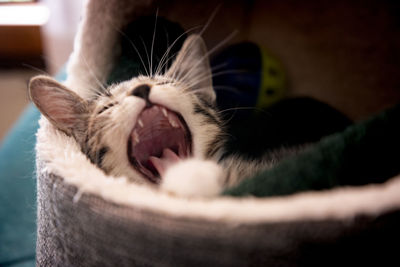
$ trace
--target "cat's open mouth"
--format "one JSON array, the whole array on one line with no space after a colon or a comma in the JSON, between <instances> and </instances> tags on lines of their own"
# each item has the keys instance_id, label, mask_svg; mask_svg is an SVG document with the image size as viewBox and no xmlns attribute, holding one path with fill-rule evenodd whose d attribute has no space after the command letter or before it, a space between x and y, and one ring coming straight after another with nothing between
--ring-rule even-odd
<instances>
[{"instance_id":1,"label":"cat's open mouth","mask_svg":"<svg viewBox=\"0 0 400 267\"><path fill-rule=\"evenodd\" d=\"M139 115L130 135L128 142L128 147L127 151L129 160L132 166L152 182L158 183L161 177L169 165L182 158L188 157L191 153L191 135L185 122L180 115L160 105L154 105L143 110Z\"/></svg>"}]
</instances>

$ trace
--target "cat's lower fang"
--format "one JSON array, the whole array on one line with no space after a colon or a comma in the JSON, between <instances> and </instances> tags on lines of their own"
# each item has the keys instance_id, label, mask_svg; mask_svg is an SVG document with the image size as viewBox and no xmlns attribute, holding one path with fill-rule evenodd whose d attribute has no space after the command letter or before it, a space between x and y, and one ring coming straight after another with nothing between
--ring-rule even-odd
<instances>
[{"instance_id":1,"label":"cat's lower fang","mask_svg":"<svg viewBox=\"0 0 400 267\"><path fill-rule=\"evenodd\" d=\"M133 131L133 137L134 143L132 144L137 145L140 141L139 136L137 132L135 131Z\"/></svg>"}]
</instances>

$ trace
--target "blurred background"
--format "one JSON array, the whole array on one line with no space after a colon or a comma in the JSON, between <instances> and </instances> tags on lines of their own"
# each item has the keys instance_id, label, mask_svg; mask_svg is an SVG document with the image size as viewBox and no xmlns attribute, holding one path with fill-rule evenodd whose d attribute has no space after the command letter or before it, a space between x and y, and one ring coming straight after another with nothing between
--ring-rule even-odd
<instances>
[{"instance_id":1,"label":"blurred background","mask_svg":"<svg viewBox=\"0 0 400 267\"><path fill-rule=\"evenodd\" d=\"M251 40L268 49L283 63L289 83L288 96L311 96L336 108L355 121L364 119L400 102L400 83L398 78L400 71L400 23L398 13L400 6L399 1L385 0L348 1L344 0L329 1L263 0L236 1L219 0L221 8L204 35L208 47L212 48L234 30L239 30L232 42ZM73 46L73 39L79 20L83 0L52 0L34 1L22 0L16 1L0 0L0 142L28 103L27 90L27 83L30 77L41 73L56 74L66 62ZM197 26L206 20L218 4L212 0L199 1L157 1L161 15L178 22L186 29Z\"/></svg>"},{"instance_id":2,"label":"blurred background","mask_svg":"<svg viewBox=\"0 0 400 267\"><path fill-rule=\"evenodd\" d=\"M42 1L16 0L12 1L0 0L0 123L0 143L6 134L29 103L27 91L27 83L32 76L39 74L46 74L55 75L63 66L72 50L74 37L79 19L83 0L46 0Z\"/></svg>"},{"instance_id":3,"label":"blurred background","mask_svg":"<svg viewBox=\"0 0 400 267\"><path fill-rule=\"evenodd\" d=\"M220 0L187 1L169 0L157 2L161 16L179 22L185 30L197 26L209 18L216 6L221 3L220 10L203 36L209 48L213 48L234 30L239 31L231 43L250 40L269 50L282 62L289 81L288 96L310 96L331 105L355 121L360 121L400 102L400 2L396 0L335 1L325 0L300 1L296 0ZM67 61L73 47L73 40L80 18L83 0L52 0L34 1L22 0L16 1L0 0L0 266L34 266L36 218L34 159L35 135L39 113L34 108L28 108L27 84L31 77L38 74L48 74L53 76L59 72ZM25 109L30 112L25 113L17 126L25 126L5 137Z\"/></svg>"},{"instance_id":4,"label":"blurred background","mask_svg":"<svg viewBox=\"0 0 400 267\"><path fill-rule=\"evenodd\" d=\"M38 74L54 75L59 72L67 60L73 46L73 40L79 20L82 4L82 0L57 0L35 1L22 0L16 1L0 0L0 266L35 266L36 220L36 189L34 153L35 135L38 125L39 113L29 103L27 88L29 79Z\"/></svg>"}]
</instances>

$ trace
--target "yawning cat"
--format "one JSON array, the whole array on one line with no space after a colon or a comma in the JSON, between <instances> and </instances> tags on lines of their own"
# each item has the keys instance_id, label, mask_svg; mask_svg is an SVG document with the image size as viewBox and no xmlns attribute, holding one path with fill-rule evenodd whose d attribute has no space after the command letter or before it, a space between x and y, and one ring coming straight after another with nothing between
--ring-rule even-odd
<instances>
[{"instance_id":1,"label":"yawning cat","mask_svg":"<svg viewBox=\"0 0 400 267\"><path fill-rule=\"evenodd\" d=\"M191 34L187 39L172 65L165 74L134 77L130 80L112 85L94 99L85 99L48 76L39 76L32 79L29 86L31 99L42 113L57 129L74 138L91 162L111 176L125 176L133 182L148 184L179 195L189 196L196 195L206 196L213 195L264 168L271 164L274 159L269 154L257 161L242 159L238 156L224 157L224 148L226 137L224 123L216 107L216 96L212 86L212 79L206 47L200 36Z\"/></svg>"}]
</instances>

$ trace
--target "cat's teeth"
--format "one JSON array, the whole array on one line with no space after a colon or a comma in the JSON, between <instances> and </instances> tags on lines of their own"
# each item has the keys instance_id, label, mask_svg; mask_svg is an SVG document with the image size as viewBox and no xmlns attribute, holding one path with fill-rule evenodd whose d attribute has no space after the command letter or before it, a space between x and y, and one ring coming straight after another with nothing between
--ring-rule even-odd
<instances>
[{"instance_id":1,"label":"cat's teeth","mask_svg":"<svg viewBox=\"0 0 400 267\"><path fill-rule=\"evenodd\" d=\"M163 114L164 114L165 117L168 117L167 111L163 106L161 109Z\"/></svg>"},{"instance_id":2,"label":"cat's teeth","mask_svg":"<svg viewBox=\"0 0 400 267\"><path fill-rule=\"evenodd\" d=\"M140 141L138 133L137 134L136 129L133 133L134 146L135 145L137 145Z\"/></svg>"},{"instance_id":3,"label":"cat's teeth","mask_svg":"<svg viewBox=\"0 0 400 267\"><path fill-rule=\"evenodd\" d=\"M178 128L179 126L173 118L169 117L168 116L168 120L172 127L174 128Z\"/></svg>"},{"instance_id":4,"label":"cat's teeth","mask_svg":"<svg viewBox=\"0 0 400 267\"><path fill-rule=\"evenodd\" d=\"M138 122L139 126L142 127L143 127L143 123L141 119L139 119Z\"/></svg>"}]
</instances>

